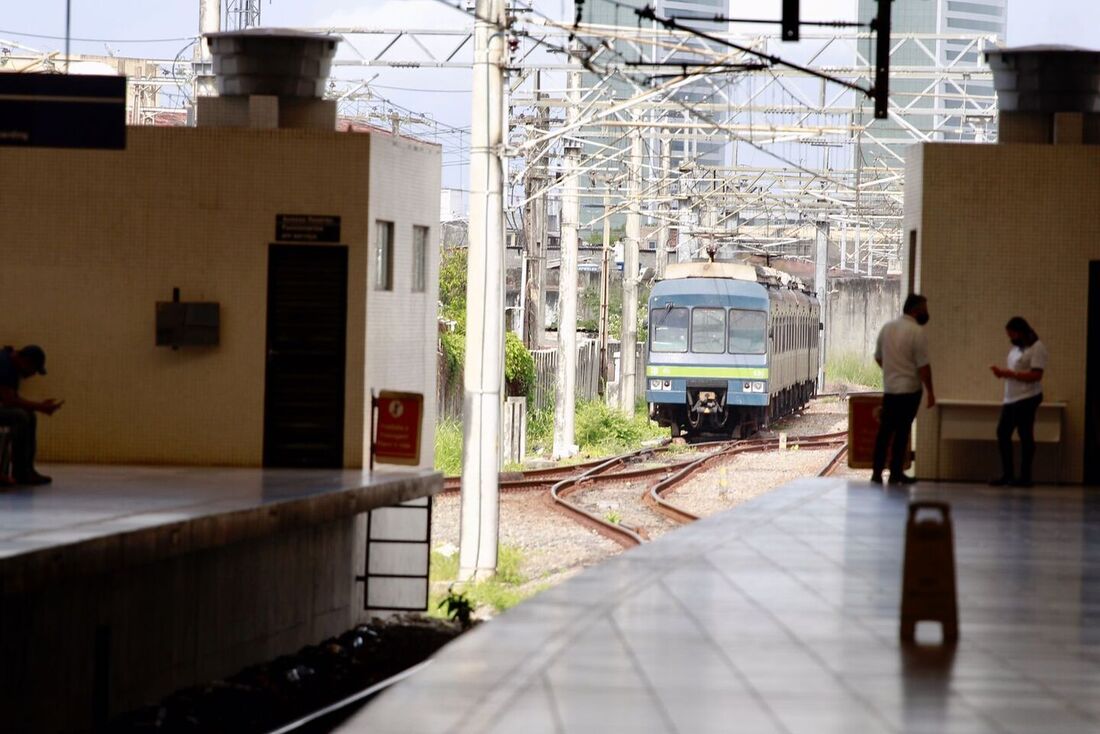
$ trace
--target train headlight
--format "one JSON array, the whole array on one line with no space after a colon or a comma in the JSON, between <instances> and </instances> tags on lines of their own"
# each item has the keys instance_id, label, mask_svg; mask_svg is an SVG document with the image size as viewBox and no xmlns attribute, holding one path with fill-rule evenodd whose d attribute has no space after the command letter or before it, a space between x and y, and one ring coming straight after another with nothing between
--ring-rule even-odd
<instances>
[{"instance_id":1,"label":"train headlight","mask_svg":"<svg viewBox=\"0 0 1100 734\"><path fill-rule=\"evenodd\" d=\"M764 392L764 383L758 381L752 383L752 391L760 393Z\"/></svg>"},{"instance_id":2,"label":"train headlight","mask_svg":"<svg viewBox=\"0 0 1100 734\"><path fill-rule=\"evenodd\" d=\"M743 392L750 392L752 388L752 384L749 382L744 382L743 385L743 389L742 387Z\"/></svg>"},{"instance_id":3,"label":"train headlight","mask_svg":"<svg viewBox=\"0 0 1100 734\"><path fill-rule=\"evenodd\" d=\"M672 388L672 384L671 380L665 380L663 384L664 389L667 390L671 390Z\"/></svg>"},{"instance_id":4,"label":"train headlight","mask_svg":"<svg viewBox=\"0 0 1100 734\"><path fill-rule=\"evenodd\" d=\"M650 390L660 390L662 386L662 380L650 380Z\"/></svg>"}]
</instances>

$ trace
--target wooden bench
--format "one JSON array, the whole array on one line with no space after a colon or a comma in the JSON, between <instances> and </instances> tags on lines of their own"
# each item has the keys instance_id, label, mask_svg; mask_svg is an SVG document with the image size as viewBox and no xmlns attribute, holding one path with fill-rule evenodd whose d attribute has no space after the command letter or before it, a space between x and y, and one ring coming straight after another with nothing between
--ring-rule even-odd
<instances>
[{"instance_id":1,"label":"wooden bench","mask_svg":"<svg viewBox=\"0 0 1100 734\"><path fill-rule=\"evenodd\" d=\"M942 399L937 401L937 423L939 440L941 444L945 441L997 441L996 430L1002 407L1002 402ZM1058 444L1057 481L1062 482L1062 442L1065 410L1068 404L1062 402L1044 402L1039 407L1035 418L1034 435L1036 443ZM942 450L937 452L936 477L942 477L941 464ZM1014 432L1013 441L1018 442L1018 437Z\"/></svg>"}]
</instances>

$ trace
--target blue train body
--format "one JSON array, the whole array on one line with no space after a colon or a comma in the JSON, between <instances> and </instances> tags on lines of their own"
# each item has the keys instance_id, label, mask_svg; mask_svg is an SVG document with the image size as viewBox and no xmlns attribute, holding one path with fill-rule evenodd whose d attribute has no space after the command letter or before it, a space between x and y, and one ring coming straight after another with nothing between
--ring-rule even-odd
<instances>
[{"instance_id":1,"label":"blue train body","mask_svg":"<svg viewBox=\"0 0 1100 734\"><path fill-rule=\"evenodd\" d=\"M661 425L670 427L673 436L708 431L744 436L768 425L771 420L800 408L814 395L817 377L820 313L816 297L787 275L771 269L724 263L683 263L669 266L666 278L655 285L649 299L649 334L646 353L646 395L651 417Z\"/></svg>"}]
</instances>

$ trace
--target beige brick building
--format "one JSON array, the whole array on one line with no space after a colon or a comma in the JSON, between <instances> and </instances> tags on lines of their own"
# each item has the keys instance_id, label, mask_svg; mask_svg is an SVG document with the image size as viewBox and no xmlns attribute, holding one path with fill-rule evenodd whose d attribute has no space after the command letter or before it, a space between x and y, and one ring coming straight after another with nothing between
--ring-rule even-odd
<instances>
[{"instance_id":1,"label":"beige brick building","mask_svg":"<svg viewBox=\"0 0 1100 734\"><path fill-rule=\"evenodd\" d=\"M337 133L322 129L194 128L130 128L124 151L0 148L0 167L9 183L0 194L0 238L2 242L0 343L40 343L48 353L50 375L27 382L25 394L65 398L64 410L40 423L40 456L45 461L259 466L265 457L265 415L280 397L271 395L273 348L269 303L273 290L272 252L297 248L300 261L288 260L283 273L304 273L303 246L346 251L345 329L343 335L343 385L335 385L337 426L331 433L344 467L365 465L371 389L399 389L435 395L435 329L440 153L438 147L384 134ZM219 303L220 333L218 346L156 346L156 302L170 301L176 287L182 300ZM275 217L288 214L339 217L337 241L279 242ZM427 430L421 465L431 466L431 432ZM294 283L287 284L284 311L294 313ZM424 426L434 425L434 400L427 399ZM317 386L289 385L291 396ZM380 238L390 241L379 254Z\"/></svg>"},{"instance_id":2,"label":"beige brick building","mask_svg":"<svg viewBox=\"0 0 1100 734\"><path fill-rule=\"evenodd\" d=\"M1047 133L1032 135L1011 126L1018 121L1008 115L1002 126L1002 143L988 145L929 143L909 149L906 170L905 228L908 243L903 286L928 296L932 318L927 328L937 395L939 399L988 402L988 410L976 408L974 432L988 428L988 440L941 440L942 410L922 411L918 418L916 445L917 474L922 478L986 480L997 473L997 451L993 432L1003 384L991 376L989 364L1003 364L1009 347L1004 330L1005 321L1018 314L1028 319L1050 350L1051 360L1043 379L1045 403L1065 402L1061 444L1040 444L1035 479L1082 482L1086 457L1086 395L1090 263L1100 261L1100 145L1082 144L1081 115L1076 116L1078 134L1064 144L1012 141L1032 138L1046 141Z\"/></svg>"}]
</instances>

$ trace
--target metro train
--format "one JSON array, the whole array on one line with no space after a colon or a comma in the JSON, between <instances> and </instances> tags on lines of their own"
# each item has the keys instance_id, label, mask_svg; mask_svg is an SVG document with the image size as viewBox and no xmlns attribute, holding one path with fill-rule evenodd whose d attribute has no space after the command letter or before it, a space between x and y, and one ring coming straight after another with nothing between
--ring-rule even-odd
<instances>
[{"instance_id":1,"label":"metro train","mask_svg":"<svg viewBox=\"0 0 1100 734\"><path fill-rule=\"evenodd\" d=\"M649 333L647 341L645 379L650 418L671 429L672 437L712 432L743 438L767 427L769 423L806 405L816 392L821 325L819 303L815 295L789 274L770 268L722 262L670 263L663 279L655 284L649 299Z\"/></svg>"}]
</instances>

